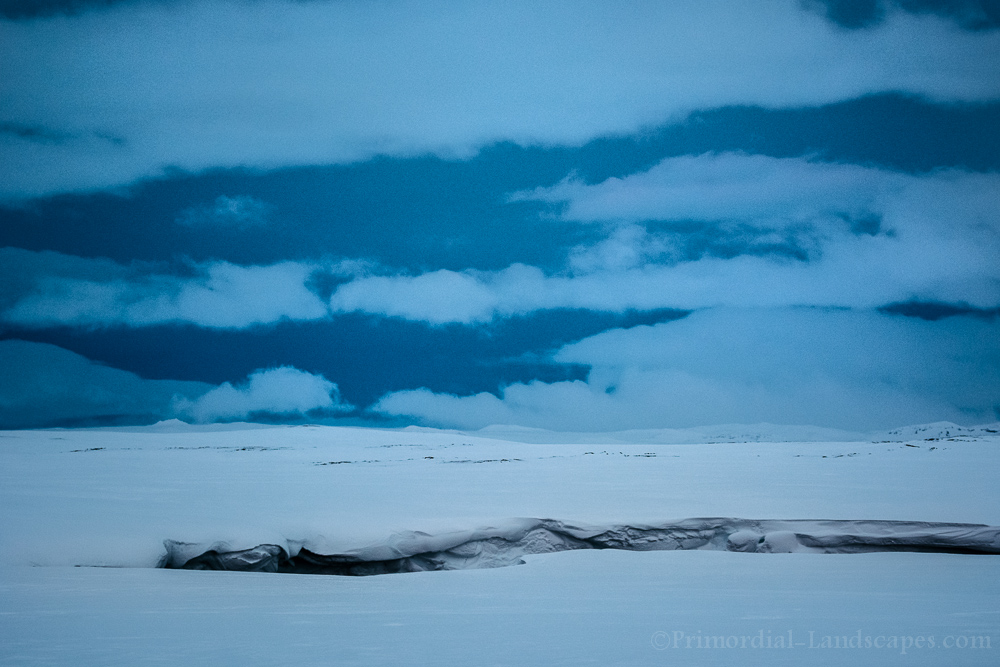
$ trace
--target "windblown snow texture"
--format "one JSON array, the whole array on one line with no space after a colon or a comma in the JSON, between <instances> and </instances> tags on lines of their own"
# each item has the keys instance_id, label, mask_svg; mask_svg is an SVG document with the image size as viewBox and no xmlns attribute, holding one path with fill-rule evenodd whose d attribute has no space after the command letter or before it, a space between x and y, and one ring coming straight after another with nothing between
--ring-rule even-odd
<instances>
[{"instance_id":1,"label":"windblown snow texture","mask_svg":"<svg viewBox=\"0 0 1000 667\"><path fill-rule=\"evenodd\" d=\"M189 543L165 540L166 552L159 567L171 568L360 576L391 573L502 567L522 563L522 556L580 549L661 550L721 550L752 553L780 553L803 552L840 554L895 551L973 554L1000 554L1000 527L979 524L857 520L753 520L734 518L696 518L656 525L620 525L605 527L583 527L552 519L517 519L500 526L434 536L419 532L399 533L383 543L345 553L321 554L308 548L309 543L291 541L284 545L262 544L250 549L231 550L226 543Z\"/></svg>"}]
</instances>

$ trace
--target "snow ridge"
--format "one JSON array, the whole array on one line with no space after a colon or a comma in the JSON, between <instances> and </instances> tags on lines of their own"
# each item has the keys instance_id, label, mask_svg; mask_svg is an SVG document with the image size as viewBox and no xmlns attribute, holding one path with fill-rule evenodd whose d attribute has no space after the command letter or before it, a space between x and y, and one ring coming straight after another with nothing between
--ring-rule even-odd
<instances>
[{"instance_id":1,"label":"snow ridge","mask_svg":"<svg viewBox=\"0 0 1000 667\"><path fill-rule=\"evenodd\" d=\"M735 518L695 518L653 525L578 526L554 519L512 519L498 526L436 535L419 532L400 533L381 543L344 553L325 554L309 549L310 541L258 545L249 549L231 550L226 543L188 543L165 539L166 554L160 559L159 568L271 572L359 576L420 571L493 568L524 563L522 556L580 549L663 550L722 550L751 553L829 553L840 554L896 551L971 554L1000 554L1000 527L979 524L860 520L755 520Z\"/></svg>"}]
</instances>

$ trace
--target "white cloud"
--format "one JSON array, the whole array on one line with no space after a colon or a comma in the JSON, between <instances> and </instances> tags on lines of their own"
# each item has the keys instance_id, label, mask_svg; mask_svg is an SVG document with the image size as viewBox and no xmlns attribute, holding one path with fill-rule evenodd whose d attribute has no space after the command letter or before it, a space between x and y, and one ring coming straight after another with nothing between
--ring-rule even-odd
<instances>
[{"instance_id":1,"label":"white cloud","mask_svg":"<svg viewBox=\"0 0 1000 667\"><path fill-rule=\"evenodd\" d=\"M440 270L415 276L366 276L342 285L332 295L330 305L335 312L361 311L437 324L454 323L470 324L488 321L498 314L507 315L530 312L538 307L531 292L546 279L538 268L517 264L498 272Z\"/></svg>"},{"instance_id":2,"label":"white cloud","mask_svg":"<svg viewBox=\"0 0 1000 667\"><path fill-rule=\"evenodd\" d=\"M169 317L210 327L241 327L278 321L282 319L303 320L321 319L327 315L327 310L316 294L308 290L305 284L309 277L317 270L317 266L293 262L282 262L267 266L238 266L223 261L208 266L202 279L184 283L172 304L168 306L165 314L159 313L160 303L154 306L150 318L165 319Z\"/></svg>"},{"instance_id":3,"label":"white cloud","mask_svg":"<svg viewBox=\"0 0 1000 667\"><path fill-rule=\"evenodd\" d=\"M1000 323L960 317L933 323L866 312L812 309L718 310L698 312L676 322L606 332L562 348L554 356L555 361L593 366L587 381L515 384L504 387L498 397L488 393L459 397L421 389L387 394L373 408L383 414L415 417L426 424L477 429L490 424L512 424L570 431L693 426L724 423L797 423L863 430L942 420L976 424L995 420L1000 406L1000 360L995 343L1000 333Z\"/></svg>"},{"instance_id":4,"label":"white cloud","mask_svg":"<svg viewBox=\"0 0 1000 667\"><path fill-rule=\"evenodd\" d=\"M801 158L781 158L726 152L667 158L647 171L590 185L569 178L556 186L513 194L514 201L533 200L567 204L561 215L565 219L587 222L602 221L639 221L653 219L681 221L694 220L722 221L735 219L782 227L840 216L857 217L870 213L919 178L857 165L816 162Z\"/></svg>"},{"instance_id":5,"label":"white cloud","mask_svg":"<svg viewBox=\"0 0 1000 667\"><path fill-rule=\"evenodd\" d=\"M567 272L547 276L538 269L517 264L498 272L442 271L414 276L360 277L339 287L330 302L334 312L362 311L435 323L469 323L546 308L584 308L600 310L811 305L869 308L911 299L967 303L984 309L1000 306L1000 175L947 170L919 177L859 166L816 163L803 159L723 154L669 159L647 172L590 186L571 181L526 195L566 205L565 219L610 224L608 238L594 245L571 250ZM649 219L661 219L654 230L638 223Z\"/></svg>"},{"instance_id":6,"label":"white cloud","mask_svg":"<svg viewBox=\"0 0 1000 667\"><path fill-rule=\"evenodd\" d=\"M256 413L267 413L283 415L304 415L312 411L339 412L354 410L353 406L342 401L337 385L327 380L321 375L315 375L287 366L266 370L259 370L251 374L245 384L235 386L227 382L209 391L195 400L177 399L173 407L177 414L201 423L219 421L246 419Z\"/></svg>"},{"instance_id":7,"label":"white cloud","mask_svg":"<svg viewBox=\"0 0 1000 667\"><path fill-rule=\"evenodd\" d=\"M0 250L0 257L12 260L0 270L0 275L11 274L11 289L6 292L0 320L23 326L40 327L59 325L90 326L147 326L170 323L187 323L214 328L242 328L284 320L315 320L328 316L328 306L306 286L311 276L325 267L318 264L283 262L266 266L239 266L224 261L192 266L195 276L182 276L160 272L154 265L135 264L127 267L105 259L88 259L48 252L40 253L7 248Z\"/></svg>"},{"instance_id":8,"label":"white cloud","mask_svg":"<svg viewBox=\"0 0 1000 667\"><path fill-rule=\"evenodd\" d=\"M571 270L577 274L588 274L603 271L622 271L636 268L652 263L675 260L680 258L676 248L667 239L649 232L644 226L637 224L624 224L612 229L608 236L600 241L589 245L581 245L570 249L568 259Z\"/></svg>"},{"instance_id":9,"label":"white cloud","mask_svg":"<svg viewBox=\"0 0 1000 667\"><path fill-rule=\"evenodd\" d=\"M0 21L0 115L8 124L41 129L34 133L7 133L0 137L0 196L14 197L118 185L174 167L193 171L217 166L260 167L354 161L377 153L465 155L492 141L578 144L596 136L629 132L680 117L694 109L741 103L774 107L821 104L881 91L898 91L946 101L995 100L1000 94L1000 32L963 31L941 18L895 12L876 28L843 31L791 0L769 2L706 0L621 2L598 0L519 3L400 0L389 2L219 2L129 3L99 11L20 22Z\"/></svg>"}]
</instances>

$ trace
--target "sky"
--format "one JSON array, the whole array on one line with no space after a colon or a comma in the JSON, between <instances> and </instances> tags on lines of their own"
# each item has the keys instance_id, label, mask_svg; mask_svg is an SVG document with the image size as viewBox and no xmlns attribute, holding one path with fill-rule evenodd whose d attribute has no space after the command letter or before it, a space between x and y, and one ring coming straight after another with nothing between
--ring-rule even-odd
<instances>
[{"instance_id":1,"label":"sky","mask_svg":"<svg viewBox=\"0 0 1000 667\"><path fill-rule=\"evenodd\" d=\"M763 422L872 430L941 420L968 425L1000 421L1000 3L993 0L541 1L341 0L0 0L0 429L148 424L161 420L402 425L476 429L496 423L576 432Z\"/></svg>"}]
</instances>

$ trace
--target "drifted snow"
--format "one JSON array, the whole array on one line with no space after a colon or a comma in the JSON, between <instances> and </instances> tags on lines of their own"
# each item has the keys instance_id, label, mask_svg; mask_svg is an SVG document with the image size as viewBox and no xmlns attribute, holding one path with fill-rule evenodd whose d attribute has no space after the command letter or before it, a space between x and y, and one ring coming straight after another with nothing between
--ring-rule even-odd
<instances>
[{"instance_id":1,"label":"drifted snow","mask_svg":"<svg viewBox=\"0 0 1000 667\"><path fill-rule=\"evenodd\" d=\"M915 522L867 521L752 520L728 518L707 518L651 525L604 526L580 526L549 519L513 519L491 527L433 535L411 532L394 535L386 541L344 553L323 553L306 539L233 551L227 543L188 543L165 540L166 553L158 565L168 568L313 574L364 575L441 570L494 568L523 563L523 556L586 549L615 549L631 551L676 550L723 550L756 553L814 553L837 554L880 552L914 552L978 554L1000 554L1000 528L974 524Z\"/></svg>"},{"instance_id":2,"label":"drifted snow","mask_svg":"<svg viewBox=\"0 0 1000 667\"><path fill-rule=\"evenodd\" d=\"M943 439L940 428L920 430L920 438L881 441L748 443L680 445L644 444L527 444L450 431L239 425L187 426L175 423L142 428L0 432L0 564L79 565L154 567L164 554L163 540L200 544L224 542L232 552L269 544L308 543L315 554L342 554L389 543L397 535L423 533L434 536L494 526L515 517L551 518L574 526L654 525L696 517L767 519L904 521L1000 525L1000 500L993 471L1000 469L1000 436L975 434Z\"/></svg>"},{"instance_id":3,"label":"drifted snow","mask_svg":"<svg viewBox=\"0 0 1000 667\"><path fill-rule=\"evenodd\" d=\"M838 553L886 547L950 551L960 543L986 553L996 546L1000 501L995 482L1000 438L986 430L953 432L944 424L841 442L759 442L724 444L619 444L620 433L602 443L528 444L461 432L243 425L191 427L175 423L139 429L0 432L0 664L398 664L710 664L993 665L1000 646L1000 557L950 553ZM662 633L748 635L853 635L859 631L870 635L992 636L992 650L966 651L750 651L665 652L653 644ZM243 553L250 563L312 555L317 571L341 557L339 565L388 568L388 560L428 565L418 569L477 568L526 561L525 566L355 578L155 569L164 558L176 567L210 553Z\"/></svg>"}]
</instances>

